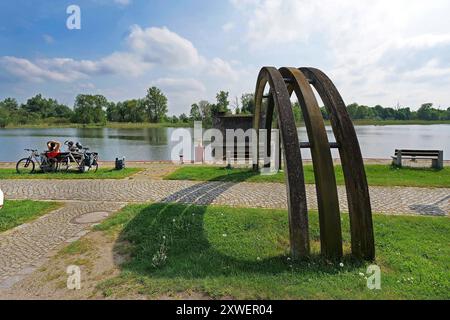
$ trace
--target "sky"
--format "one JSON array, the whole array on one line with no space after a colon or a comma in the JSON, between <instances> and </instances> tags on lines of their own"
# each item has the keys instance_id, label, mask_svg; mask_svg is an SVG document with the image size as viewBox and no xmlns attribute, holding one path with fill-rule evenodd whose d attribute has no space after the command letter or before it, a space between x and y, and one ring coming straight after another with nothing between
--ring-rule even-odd
<instances>
[{"instance_id":1,"label":"sky","mask_svg":"<svg viewBox=\"0 0 450 320\"><path fill-rule=\"evenodd\" d=\"M254 91L259 70L264 66L297 67L309 66L321 69L333 80L348 104L355 102L367 105L408 106L416 110L422 103L431 102L442 108L450 107L450 2L446 0L375 0L225 0L221 1L181 0L41 0L16 0L0 2L0 98L13 97L21 102L38 93L72 106L76 94L101 94L114 101L145 97L147 87L154 86L161 88L168 97L170 114L189 113L191 104L200 100L214 101L216 93L221 90L229 91L232 102L243 93ZM66 9L71 5L78 5L81 12L81 29L68 29L66 23L69 16Z\"/></svg>"}]
</instances>

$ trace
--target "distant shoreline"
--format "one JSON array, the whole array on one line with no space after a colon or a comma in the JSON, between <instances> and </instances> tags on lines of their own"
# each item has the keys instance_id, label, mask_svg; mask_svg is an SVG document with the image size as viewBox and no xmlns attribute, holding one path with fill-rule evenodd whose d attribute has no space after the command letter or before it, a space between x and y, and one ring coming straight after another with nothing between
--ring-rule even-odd
<instances>
[{"instance_id":1,"label":"distant shoreline","mask_svg":"<svg viewBox=\"0 0 450 320\"><path fill-rule=\"evenodd\" d=\"M194 124L190 123L127 123L109 122L103 125L97 124L89 124L85 125L76 123L58 124L35 124L13 125L9 125L4 128L0 128L1 129L35 129L58 128L105 128L128 129L162 128L192 128ZM450 124L450 120L439 120L435 121L417 120L354 120L353 122L355 126L373 126L371 125L380 126L403 125L427 125ZM330 125L330 121L325 120L325 125ZM298 123L298 127L304 126L303 123Z\"/></svg>"}]
</instances>

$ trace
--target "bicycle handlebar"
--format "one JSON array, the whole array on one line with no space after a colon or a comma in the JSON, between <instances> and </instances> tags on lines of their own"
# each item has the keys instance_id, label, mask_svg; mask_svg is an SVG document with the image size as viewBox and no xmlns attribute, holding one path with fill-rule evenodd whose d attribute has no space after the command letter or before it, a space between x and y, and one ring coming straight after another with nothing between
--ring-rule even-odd
<instances>
[{"instance_id":1,"label":"bicycle handlebar","mask_svg":"<svg viewBox=\"0 0 450 320\"><path fill-rule=\"evenodd\" d=\"M29 149L23 149L26 151L32 152L36 152L39 150Z\"/></svg>"}]
</instances>

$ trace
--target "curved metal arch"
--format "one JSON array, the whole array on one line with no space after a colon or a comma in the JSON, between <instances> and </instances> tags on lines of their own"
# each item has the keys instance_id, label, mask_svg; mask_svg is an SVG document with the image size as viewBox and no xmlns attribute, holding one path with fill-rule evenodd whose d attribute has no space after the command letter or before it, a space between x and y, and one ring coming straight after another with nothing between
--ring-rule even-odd
<instances>
[{"instance_id":1,"label":"curved metal arch","mask_svg":"<svg viewBox=\"0 0 450 320\"><path fill-rule=\"evenodd\" d=\"M283 144L285 155L285 175L288 200L289 224L291 251L293 258L297 258L307 256L310 252L308 220L306 196L302 163L301 159L300 146L289 94L283 79L279 71L273 67L263 67L260 72L258 78L255 93L255 103L254 128L257 132L257 160L259 157L259 134L262 102L265 88L268 82L271 89L274 105L278 112L278 120L281 133L281 140Z\"/></svg>"},{"instance_id":2,"label":"curved metal arch","mask_svg":"<svg viewBox=\"0 0 450 320\"><path fill-rule=\"evenodd\" d=\"M367 260L373 260L375 257L375 251L373 227L371 206L368 185L361 151L354 126L347 111L346 106L341 96L332 81L320 70L313 68L298 68L310 80L319 94L330 116L331 123L336 140L340 146L339 150L344 174L347 193L350 221L352 249L352 253L356 256L361 257Z\"/></svg>"},{"instance_id":3,"label":"curved metal arch","mask_svg":"<svg viewBox=\"0 0 450 320\"><path fill-rule=\"evenodd\" d=\"M325 256L330 257L339 258L343 256L341 226L339 202L333 163L329 142L321 111L310 85L303 73L296 68L281 68L279 70L284 79L288 80L287 84L290 95L295 92L303 114L308 136L310 142L315 178L320 227L321 251Z\"/></svg>"}]
</instances>

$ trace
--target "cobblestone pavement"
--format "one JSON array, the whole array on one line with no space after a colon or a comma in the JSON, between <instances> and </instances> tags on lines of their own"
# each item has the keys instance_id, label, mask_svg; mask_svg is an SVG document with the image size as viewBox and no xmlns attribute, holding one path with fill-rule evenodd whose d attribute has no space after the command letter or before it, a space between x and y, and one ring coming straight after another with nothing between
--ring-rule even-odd
<instances>
[{"instance_id":1,"label":"cobblestone pavement","mask_svg":"<svg viewBox=\"0 0 450 320\"><path fill-rule=\"evenodd\" d=\"M153 180L137 180L6 180L0 181L0 187L5 192L5 196L10 199L25 199L71 201L143 202L150 201L173 201L186 203L228 205L235 206L273 208L286 208L286 189L283 184L269 183L236 183ZM371 187L370 192L373 211L378 213L401 214L437 215L445 216L450 214L450 188L417 188L395 187ZM317 209L314 185L307 185L308 205L310 209ZM347 210L346 192L343 186L338 187L341 209Z\"/></svg>"},{"instance_id":2,"label":"cobblestone pavement","mask_svg":"<svg viewBox=\"0 0 450 320\"><path fill-rule=\"evenodd\" d=\"M10 231L0 234L0 290L9 288L41 266L47 259L55 253L54 250L64 243L68 243L76 240L86 234L89 228L94 222L88 219L82 219L83 215L95 212L102 212L104 217L109 214L120 209L124 204L100 202L75 202L68 203L63 207L30 223L24 224Z\"/></svg>"},{"instance_id":3,"label":"cobblestone pavement","mask_svg":"<svg viewBox=\"0 0 450 320\"><path fill-rule=\"evenodd\" d=\"M265 183L237 183L176 181L141 179L129 180L0 180L0 188L4 191L6 199L55 200L65 202L65 206L32 222L20 226L10 231L0 234L0 290L9 288L43 264L63 244L78 239L88 232L90 226L128 203L154 201L190 203L205 205L211 204L243 207L286 208L286 189L283 184ZM450 189L373 187L370 189L373 211L379 213L445 216L450 214ZM310 209L317 209L314 185L307 185L308 205ZM345 188L339 187L341 210L347 210Z\"/></svg>"}]
</instances>

